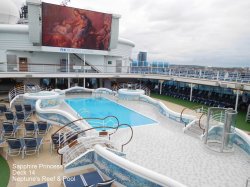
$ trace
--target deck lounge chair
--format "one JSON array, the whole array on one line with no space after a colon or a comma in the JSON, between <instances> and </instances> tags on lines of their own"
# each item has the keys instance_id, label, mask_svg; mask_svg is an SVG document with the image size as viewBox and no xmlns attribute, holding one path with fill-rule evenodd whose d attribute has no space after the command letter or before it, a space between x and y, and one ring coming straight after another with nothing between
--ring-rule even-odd
<instances>
[{"instance_id":1,"label":"deck lounge chair","mask_svg":"<svg viewBox=\"0 0 250 187\"><path fill-rule=\"evenodd\" d=\"M32 121L25 121L24 125L25 127L24 132L24 136L31 135L35 135L36 137L37 133L37 125Z\"/></svg>"},{"instance_id":2,"label":"deck lounge chair","mask_svg":"<svg viewBox=\"0 0 250 187\"><path fill-rule=\"evenodd\" d=\"M87 185L92 186L92 185L97 187L98 186L106 187L110 187L115 180L116 179L112 179L110 180L104 181L100 174L96 171L94 171L92 172L86 173L82 175L81 175L84 179Z\"/></svg>"},{"instance_id":3,"label":"deck lounge chair","mask_svg":"<svg viewBox=\"0 0 250 187\"><path fill-rule=\"evenodd\" d=\"M19 111L21 112L16 112L16 120L22 122L22 121L26 121L26 119L25 115L23 111Z\"/></svg>"},{"instance_id":4,"label":"deck lounge chair","mask_svg":"<svg viewBox=\"0 0 250 187\"><path fill-rule=\"evenodd\" d=\"M52 126L45 121L38 121L37 124L38 129L37 134L40 135L45 135L48 131L50 128Z\"/></svg>"},{"instance_id":5,"label":"deck lounge chair","mask_svg":"<svg viewBox=\"0 0 250 187\"><path fill-rule=\"evenodd\" d=\"M12 111L8 111L10 112L5 112L5 116L7 121L13 122L17 119L16 118Z\"/></svg>"},{"instance_id":6,"label":"deck lounge chair","mask_svg":"<svg viewBox=\"0 0 250 187\"><path fill-rule=\"evenodd\" d=\"M81 175L84 179L85 180L87 185L94 185L96 184L104 181L100 174L96 171L94 171L92 172L86 173Z\"/></svg>"},{"instance_id":7,"label":"deck lounge chair","mask_svg":"<svg viewBox=\"0 0 250 187\"><path fill-rule=\"evenodd\" d=\"M16 112L20 112L23 111L23 108L21 104L16 104L14 105Z\"/></svg>"},{"instance_id":8,"label":"deck lounge chair","mask_svg":"<svg viewBox=\"0 0 250 187\"><path fill-rule=\"evenodd\" d=\"M15 137L19 126L17 125L13 125L12 123L8 122L3 122L2 127L2 135L1 140L3 136L4 137L10 137L14 136Z\"/></svg>"},{"instance_id":9,"label":"deck lounge chair","mask_svg":"<svg viewBox=\"0 0 250 187\"><path fill-rule=\"evenodd\" d=\"M5 104L0 104L0 115L1 115L6 112L8 111L8 110Z\"/></svg>"},{"instance_id":10,"label":"deck lounge chair","mask_svg":"<svg viewBox=\"0 0 250 187\"><path fill-rule=\"evenodd\" d=\"M74 180L70 180L66 178L66 179L63 180L64 187L79 187L77 186L81 187L85 187L88 186L85 182L80 175L76 175L75 177L74 175Z\"/></svg>"},{"instance_id":11,"label":"deck lounge chair","mask_svg":"<svg viewBox=\"0 0 250 187\"><path fill-rule=\"evenodd\" d=\"M13 138L9 138L8 140L7 138L8 147L8 151L6 153L6 160L9 154L10 157L11 156L18 156L22 153L24 146L24 144L22 140L20 139Z\"/></svg>"},{"instance_id":12,"label":"deck lounge chair","mask_svg":"<svg viewBox=\"0 0 250 187\"><path fill-rule=\"evenodd\" d=\"M32 109L31 105L27 104L24 105L24 110L26 118L28 118L32 115L34 111Z\"/></svg>"},{"instance_id":13,"label":"deck lounge chair","mask_svg":"<svg viewBox=\"0 0 250 187\"><path fill-rule=\"evenodd\" d=\"M30 186L28 187L49 187L48 183L43 183L39 184Z\"/></svg>"},{"instance_id":14,"label":"deck lounge chair","mask_svg":"<svg viewBox=\"0 0 250 187\"><path fill-rule=\"evenodd\" d=\"M24 141L24 155L29 155L38 154L39 156L39 152L42 142L42 138L25 137L24 137L23 139Z\"/></svg>"},{"instance_id":15,"label":"deck lounge chair","mask_svg":"<svg viewBox=\"0 0 250 187\"><path fill-rule=\"evenodd\" d=\"M103 187L110 187L114 181L114 179L106 181L104 181L100 174L96 171L94 171L80 175L73 176L75 180L72 180L64 179L64 186L67 187L83 186L87 187L86 186L90 187L88 186L98 187L96 186Z\"/></svg>"}]
</instances>

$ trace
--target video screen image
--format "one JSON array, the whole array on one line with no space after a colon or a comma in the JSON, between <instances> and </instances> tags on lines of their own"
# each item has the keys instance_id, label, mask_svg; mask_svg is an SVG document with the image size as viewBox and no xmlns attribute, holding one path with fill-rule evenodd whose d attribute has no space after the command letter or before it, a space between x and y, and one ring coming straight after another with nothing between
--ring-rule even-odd
<instances>
[{"instance_id":1,"label":"video screen image","mask_svg":"<svg viewBox=\"0 0 250 187\"><path fill-rule=\"evenodd\" d=\"M112 15L110 14L103 13L92 11L74 8L57 5L50 4L46 3L42 3L42 45L45 46L57 47L74 48L88 49L101 50L108 50L109 48L111 33L111 29Z\"/></svg>"}]
</instances>

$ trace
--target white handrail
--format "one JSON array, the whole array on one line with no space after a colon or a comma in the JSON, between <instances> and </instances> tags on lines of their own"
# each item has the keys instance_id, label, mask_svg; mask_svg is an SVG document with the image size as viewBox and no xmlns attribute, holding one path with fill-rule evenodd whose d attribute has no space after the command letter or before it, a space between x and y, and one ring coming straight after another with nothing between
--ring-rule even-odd
<instances>
[{"instance_id":1,"label":"white handrail","mask_svg":"<svg viewBox=\"0 0 250 187\"><path fill-rule=\"evenodd\" d=\"M58 151L61 154L63 154L63 158L67 160L64 160L67 164L68 165L75 161L79 156L84 154L87 151L91 149L93 149L94 146L98 144L107 144L113 146L112 142L111 141L107 139L102 137L97 137L94 136L90 137L81 137L77 139L78 144L76 144L76 146L71 147L68 145L65 146ZM80 148L84 148L85 151L77 155L72 159L72 155L74 155L82 149ZM68 158L69 157L73 160L69 160Z\"/></svg>"},{"instance_id":2,"label":"white handrail","mask_svg":"<svg viewBox=\"0 0 250 187\"><path fill-rule=\"evenodd\" d=\"M183 131L184 133L190 128L197 122L200 120L198 119L194 119L194 120L187 124L186 127L183 128Z\"/></svg>"}]
</instances>

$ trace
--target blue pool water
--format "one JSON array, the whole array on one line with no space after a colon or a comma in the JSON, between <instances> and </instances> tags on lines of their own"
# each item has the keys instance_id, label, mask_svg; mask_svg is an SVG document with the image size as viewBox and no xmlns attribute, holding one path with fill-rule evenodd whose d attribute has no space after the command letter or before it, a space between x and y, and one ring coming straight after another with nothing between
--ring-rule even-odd
<instances>
[{"instance_id":1,"label":"blue pool water","mask_svg":"<svg viewBox=\"0 0 250 187\"><path fill-rule=\"evenodd\" d=\"M78 113L84 118L103 118L107 116L116 116L121 124L128 124L132 126L139 126L143 125L156 123L157 122L153 120L136 112L129 109L121 105L106 99L102 98L98 99L92 98L78 98L76 99L67 99L65 100L68 105L69 105ZM100 121L92 120L88 120L88 122L92 127L97 126L101 126ZM114 126L115 120L113 119L107 119L104 123L109 126Z\"/></svg>"}]
</instances>

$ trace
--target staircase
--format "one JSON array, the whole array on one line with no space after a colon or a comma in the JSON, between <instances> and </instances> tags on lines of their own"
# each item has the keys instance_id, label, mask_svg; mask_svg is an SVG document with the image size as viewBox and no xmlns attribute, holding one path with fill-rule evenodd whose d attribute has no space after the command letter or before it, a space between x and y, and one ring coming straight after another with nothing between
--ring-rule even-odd
<instances>
[{"instance_id":1,"label":"staircase","mask_svg":"<svg viewBox=\"0 0 250 187\"><path fill-rule=\"evenodd\" d=\"M63 154L63 164L67 164L80 156L84 154L88 151L92 150L95 145L98 144L104 145L109 147L113 147L111 141L106 138L102 137L97 137L91 136L93 137L81 137L76 140L68 145L57 151L61 154Z\"/></svg>"},{"instance_id":2,"label":"staircase","mask_svg":"<svg viewBox=\"0 0 250 187\"><path fill-rule=\"evenodd\" d=\"M184 130L184 133L191 136L195 138L201 139L202 135L203 137L204 131L199 125L199 121L195 121L194 123Z\"/></svg>"},{"instance_id":3,"label":"staircase","mask_svg":"<svg viewBox=\"0 0 250 187\"><path fill-rule=\"evenodd\" d=\"M207 109L203 109L205 108L202 106L196 106L190 109L188 108L185 108L182 110L180 118L181 118L181 121L185 123L185 127L183 128L183 132L193 137L201 139L205 132L205 124L207 113ZM183 121L183 116L184 118L185 113L189 115L193 115L197 118L187 124Z\"/></svg>"},{"instance_id":4,"label":"staircase","mask_svg":"<svg viewBox=\"0 0 250 187\"><path fill-rule=\"evenodd\" d=\"M100 73L101 71L100 69L95 66L91 64L85 60L85 67L84 64L84 59L80 56L79 55L74 53L74 55L73 53L70 57L70 60L71 64L75 64L77 66L81 66L81 67L78 71L82 72L95 73Z\"/></svg>"},{"instance_id":5,"label":"staircase","mask_svg":"<svg viewBox=\"0 0 250 187\"><path fill-rule=\"evenodd\" d=\"M108 116L104 118L80 118L69 123L59 129L51 135L52 142L56 139L59 145L57 148L57 152L61 157L61 164L68 164L78 159L84 155L89 151L93 150L93 147L97 144L99 144L109 148L114 149L114 146L110 140L112 135L117 132L120 127L125 126L130 130L130 137L125 143L121 144L121 152L123 152L124 146L128 144L132 140L133 136L133 130L131 126L127 124L120 124L118 119L114 116ZM100 126L88 128L89 129L79 130L71 129L70 125L71 125L78 121L93 119L103 121L110 118L116 118L117 122L116 126L110 127L112 126Z\"/></svg>"},{"instance_id":6,"label":"staircase","mask_svg":"<svg viewBox=\"0 0 250 187\"><path fill-rule=\"evenodd\" d=\"M250 122L250 104L249 104L247 112L245 121L248 122Z\"/></svg>"}]
</instances>

